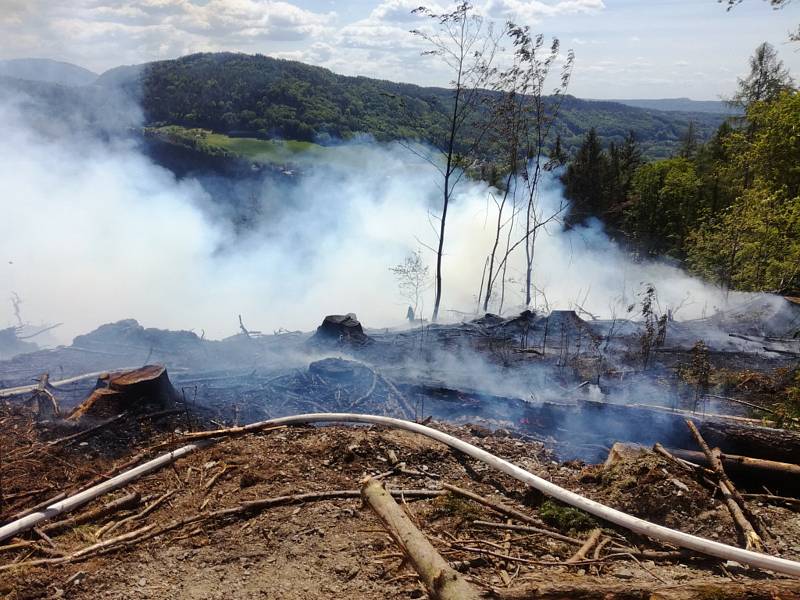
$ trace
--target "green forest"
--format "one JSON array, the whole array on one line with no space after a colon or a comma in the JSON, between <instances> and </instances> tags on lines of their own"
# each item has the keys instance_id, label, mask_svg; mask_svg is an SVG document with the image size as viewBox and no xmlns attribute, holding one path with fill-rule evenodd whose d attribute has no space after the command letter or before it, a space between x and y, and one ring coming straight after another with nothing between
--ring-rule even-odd
<instances>
[{"instance_id":1,"label":"green forest","mask_svg":"<svg viewBox=\"0 0 800 600\"><path fill-rule=\"evenodd\" d=\"M749 75L739 81L739 89L731 103L744 111L744 115L726 120L708 142L701 143L693 125L684 132L679 150L667 159L645 162L634 132L621 143L605 139L598 130L590 128L562 176L566 193L574 208L567 223L573 225L592 217L600 218L614 235L642 257L668 256L684 262L692 272L729 289L797 294L800 289L800 94L773 48L763 43L752 56Z\"/></svg>"},{"instance_id":2,"label":"green forest","mask_svg":"<svg viewBox=\"0 0 800 600\"><path fill-rule=\"evenodd\" d=\"M276 138L325 143L367 135L379 141L403 139L423 141L437 145L446 137L453 98L452 89L420 86L362 77L341 76L321 67L259 55L231 53L202 53L135 67L121 67L105 73L98 81L99 86L123 85L139 97L148 123L153 126L176 125L247 137ZM566 150L575 150L591 126L606 140L621 142L631 128L635 131L643 154L652 158L663 158L675 151L688 124L693 122L699 138L708 139L723 120L724 115L646 110L613 102L581 100L572 96L562 98L556 129ZM487 106L498 95L495 91L484 91Z\"/></svg>"}]
</instances>

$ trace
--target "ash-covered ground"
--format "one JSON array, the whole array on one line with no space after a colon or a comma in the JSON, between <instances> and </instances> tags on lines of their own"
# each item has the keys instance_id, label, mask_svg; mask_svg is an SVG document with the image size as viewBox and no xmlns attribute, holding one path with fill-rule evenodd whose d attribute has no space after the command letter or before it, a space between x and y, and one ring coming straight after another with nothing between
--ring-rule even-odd
<instances>
[{"instance_id":1,"label":"ash-covered ground","mask_svg":"<svg viewBox=\"0 0 800 600\"><path fill-rule=\"evenodd\" d=\"M658 315L635 320L599 321L568 311L500 317L492 314L450 324L413 323L404 329L369 329L351 315L327 316L315 332L256 332L241 324L240 334L210 341L192 332L148 329L131 319L112 323L75 338L71 345L20 354L0 362L3 522L60 493L71 493L183 443L187 432L308 412L353 412L394 416L428 423L586 497L662 525L732 545L744 543L725 502L705 477L641 446L611 447L618 441L696 450L684 419L690 415L708 442L728 453L797 463L800 434L776 402L782 381L793 375L800 353L800 307L790 300L771 299L702 320L680 322ZM673 599L694 597L797 598L795 581L657 543L555 502L505 475L425 438L377 427L295 427L221 441L92 503L68 519L6 541L0 548L0 592L11 598L324 598L423 598L426 592L377 519L356 496L364 476L380 476L392 490L414 490L400 503L441 555L489 598ZM101 373L123 371L149 364L164 365L178 396L178 409L98 418L66 421L41 412L42 389L49 391L64 416L110 380ZM796 476L732 466L729 472L748 499L749 510L764 532L767 553L800 560L800 500L774 500L774 494L797 496ZM442 487L453 485L530 515L523 523ZM593 534L595 545L584 558L569 562ZM127 503L111 512L101 512L116 503ZM504 529L522 524L535 530Z\"/></svg>"},{"instance_id":2,"label":"ash-covered ground","mask_svg":"<svg viewBox=\"0 0 800 600\"><path fill-rule=\"evenodd\" d=\"M157 363L163 364L190 409L226 423L243 423L305 412L356 412L388 415L420 420L430 417L454 423L473 422L516 430L550 442L564 459L603 460L611 443L624 441L685 447L691 442L682 420L683 410L705 415L747 416L752 410L734 400L753 396L753 386L741 385L742 373L760 374L758 381L791 372L800 359L800 307L790 299L766 297L702 320L674 321L667 315L648 315L637 320L594 320L566 310L542 315L528 311L508 319L491 314L451 324L410 323L406 329L369 329L350 316L327 318L316 332L255 332L242 325L240 333L222 340L207 340L193 332L147 329L132 319L112 323L75 338L72 345L22 354L0 362L0 387L31 386L46 372L63 410L81 402L95 386L96 375L70 382L76 376ZM729 440L721 446L729 452L744 450ZM756 389L758 402L767 402L770 395ZM755 416L774 419L766 412Z\"/></svg>"}]
</instances>

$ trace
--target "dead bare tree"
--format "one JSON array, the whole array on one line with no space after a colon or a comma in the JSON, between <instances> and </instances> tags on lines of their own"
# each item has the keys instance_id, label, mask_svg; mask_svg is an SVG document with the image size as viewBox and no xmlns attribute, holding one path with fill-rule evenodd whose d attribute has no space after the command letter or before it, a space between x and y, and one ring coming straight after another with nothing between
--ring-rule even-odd
<instances>
[{"instance_id":1,"label":"dead bare tree","mask_svg":"<svg viewBox=\"0 0 800 600\"><path fill-rule=\"evenodd\" d=\"M430 278L429 267L424 261L421 250L417 249L408 254L402 263L389 268L397 279L399 291L403 297L410 303L407 316L412 326L418 318L419 324L419 344L421 350L424 342L424 319L421 314L423 293L430 287Z\"/></svg>"},{"instance_id":2,"label":"dead bare tree","mask_svg":"<svg viewBox=\"0 0 800 600\"><path fill-rule=\"evenodd\" d=\"M453 100L449 116L448 128L443 140L435 144L438 156L421 155L436 168L442 177L442 209L438 219L435 278L435 294L432 320L437 321L442 295L442 264L444 249L447 214L455 189L467 170L488 128L485 119L486 111L481 109L487 97L486 90L495 72L491 65L499 42L491 26L484 23L484 19L475 13L470 2L461 2L452 12L438 13L423 6L411 12L429 18L434 24L433 30L414 29L410 32L426 42L431 47L422 54L439 57L453 74L452 86Z\"/></svg>"},{"instance_id":3,"label":"dead bare tree","mask_svg":"<svg viewBox=\"0 0 800 600\"><path fill-rule=\"evenodd\" d=\"M658 300L655 286L651 282L643 285L643 290L637 295L641 298L640 306L643 323L643 330L639 339L643 370L647 370L653 349L663 346L666 339L668 316L667 312L660 314L658 310ZM631 304L628 308L629 313L636 309L636 304Z\"/></svg>"},{"instance_id":4,"label":"dead bare tree","mask_svg":"<svg viewBox=\"0 0 800 600\"><path fill-rule=\"evenodd\" d=\"M498 74L496 87L503 95L498 108L499 129L502 133L507 177L502 201L495 201L498 207L497 231L489 259L484 308L488 309L497 278L502 275L501 305L505 298L504 285L509 257L517 247L524 245L526 258L525 305L530 306L533 287L533 265L536 237L540 229L557 220L567 207L563 200L558 206L545 208L539 202L539 189L544 171L555 166L546 160L547 151L554 134L554 126L570 81L574 57L572 50L568 51L562 63L557 84L548 97L546 90L551 72L560 56L560 41L555 37L547 47L543 34L533 35L528 26L522 27L508 22L505 33L514 46L512 66ZM523 237L511 244L511 230L524 207ZM501 230L508 225L505 254L495 265ZM511 197L510 215L503 220L509 193ZM524 203L522 208L517 205L517 188L522 192Z\"/></svg>"},{"instance_id":5,"label":"dead bare tree","mask_svg":"<svg viewBox=\"0 0 800 600\"><path fill-rule=\"evenodd\" d=\"M524 98L518 92L519 78L504 76L498 79L497 88L503 92L495 109L497 125L495 132L495 141L506 161L506 172L502 184L502 195L489 195L497 210L495 233L492 247L486 261L485 274L485 293L483 297L483 310L487 312L499 272L502 268L502 280L504 284L507 263L498 264L498 252L504 228L508 228L506 235L506 251L510 243L510 234L518 213L517 202L517 177L519 173L522 136Z\"/></svg>"},{"instance_id":6,"label":"dead bare tree","mask_svg":"<svg viewBox=\"0 0 800 600\"><path fill-rule=\"evenodd\" d=\"M540 184L543 170L548 168L545 159L556 119L570 81L575 54L569 50L562 64L558 84L553 90L549 98L545 96L545 88L553 65L559 57L560 41L554 37L549 47L545 46L545 38L541 33L533 37L528 27L519 27L509 24L508 33L514 43L516 61L519 65L522 82L522 91L527 99L525 112L526 156L522 178L525 184L526 198L525 242L526 272L525 305L530 306L531 298L534 254L536 237L540 229L559 218L567 206L562 200L557 207L549 208L547 214L538 201Z\"/></svg>"},{"instance_id":7,"label":"dead bare tree","mask_svg":"<svg viewBox=\"0 0 800 600\"><path fill-rule=\"evenodd\" d=\"M395 276L397 280L399 290L403 298L409 302L412 310L410 312L416 317L419 313L420 306L422 295L429 286L429 268L423 259L421 250L417 249L406 256L403 263L388 268Z\"/></svg>"}]
</instances>

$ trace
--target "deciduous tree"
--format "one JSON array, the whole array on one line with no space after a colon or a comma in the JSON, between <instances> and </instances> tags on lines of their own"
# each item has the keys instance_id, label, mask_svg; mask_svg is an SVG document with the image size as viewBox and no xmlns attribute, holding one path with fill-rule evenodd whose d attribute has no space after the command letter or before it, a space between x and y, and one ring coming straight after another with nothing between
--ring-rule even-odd
<instances>
[{"instance_id":1,"label":"deciduous tree","mask_svg":"<svg viewBox=\"0 0 800 600\"><path fill-rule=\"evenodd\" d=\"M441 59L453 75L451 83L453 96L447 133L437 146L440 156L430 161L442 175L442 208L438 218L435 277L435 293L432 320L436 321L439 314L442 296L442 268L448 210L456 187L461 180L486 132L486 125L480 122L486 114L481 109L486 96L484 90L488 85L494 73L492 65L498 41L490 26L484 23L484 19L475 13L470 2L461 2L452 12L438 13L426 7L415 8L414 13L429 18L433 25L433 29L418 29L411 32L425 41L430 47L423 54L435 56Z\"/></svg>"}]
</instances>

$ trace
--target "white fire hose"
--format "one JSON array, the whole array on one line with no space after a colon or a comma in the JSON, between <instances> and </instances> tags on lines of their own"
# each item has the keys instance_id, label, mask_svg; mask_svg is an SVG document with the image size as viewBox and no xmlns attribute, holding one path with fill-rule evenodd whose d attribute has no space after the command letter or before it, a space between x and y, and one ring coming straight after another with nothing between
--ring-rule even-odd
<instances>
[{"instance_id":1,"label":"white fire hose","mask_svg":"<svg viewBox=\"0 0 800 600\"><path fill-rule=\"evenodd\" d=\"M388 417L347 413L315 413L277 418L248 425L237 429L238 433L253 432L270 427L325 422L352 422L382 425L421 434L462 452L520 481L561 502L580 509L601 519L647 537L710 556L800 578L800 562L772 556L743 549L664 527L614 509L558 486L460 439L420 424ZM42 510L0 527L0 542L35 527L41 522L64 512L72 510L89 501L122 486L175 460L207 445L211 441L191 444L152 460L76 495L56 503Z\"/></svg>"}]
</instances>

